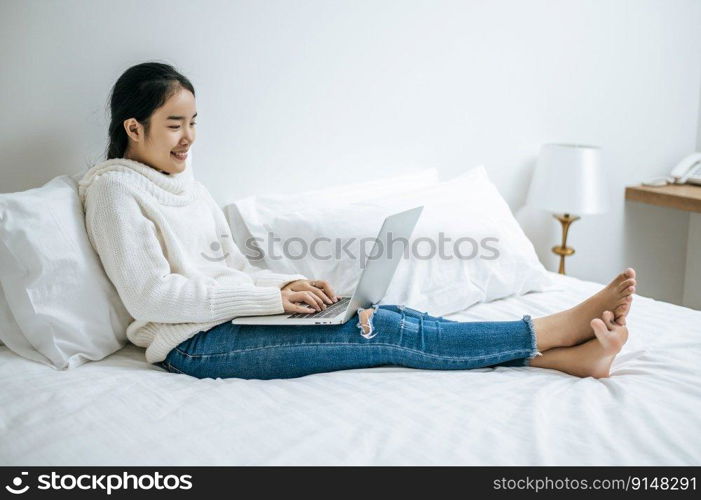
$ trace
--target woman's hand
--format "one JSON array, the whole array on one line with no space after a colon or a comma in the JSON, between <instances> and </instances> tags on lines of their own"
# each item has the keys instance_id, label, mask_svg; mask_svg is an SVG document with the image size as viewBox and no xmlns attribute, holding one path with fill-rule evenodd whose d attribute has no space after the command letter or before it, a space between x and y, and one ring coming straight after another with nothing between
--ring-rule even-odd
<instances>
[{"instance_id":1,"label":"woman's hand","mask_svg":"<svg viewBox=\"0 0 701 500\"><path fill-rule=\"evenodd\" d=\"M326 308L326 304L333 304L339 300L328 282L323 280L297 280L287 284L281 291L284 311L288 313L321 311ZM296 302L303 302L299 306Z\"/></svg>"}]
</instances>

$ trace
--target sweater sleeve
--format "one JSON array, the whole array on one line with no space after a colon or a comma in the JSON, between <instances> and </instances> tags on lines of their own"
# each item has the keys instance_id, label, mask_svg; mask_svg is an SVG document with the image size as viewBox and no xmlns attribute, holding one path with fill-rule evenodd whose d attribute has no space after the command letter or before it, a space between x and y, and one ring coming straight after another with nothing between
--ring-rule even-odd
<instances>
[{"instance_id":1,"label":"sweater sleeve","mask_svg":"<svg viewBox=\"0 0 701 500\"><path fill-rule=\"evenodd\" d=\"M233 244L234 250L231 252L238 253L237 260L242 262L241 267L236 266L236 268L250 275L257 286L272 286L281 289L290 282L302 279L308 279L305 275L297 274L275 273L267 269L261 269L252 265L244 255L240 251L237 246Z\"/></svg>"},{"instance_id":2,"label":"sweater sleeve","mask_svg":"<svg viewBox=\"0 0 701 500\"><path fill-rule=\"evenodd\" d=\"M251 264L233 240L233 238L228 238L222 242L225 252L230 254L233 257L227 262L230 266L251 276L254 282L257 286L282 288L290 282L302 279L309 279L305 275L301 274L276 273L268 269L262 269ZM206 189L202 188L203 194L207 199L214 218L219 229L232 233L223 211L217 204Z\"/></svg>"},{"instance_id":3,"label":"sweater sleeve","mask_svg":"<svg viewBox=\"0 0 701 500\"><path fill-rule=\"evenodd\" d=\"M86 195L85 209L86 217L86 227L90 241L100 258L106 273L114 285L125 306L135 320L165 323L178 323L223 321L239 316L278 314L284 313L280 289L276 286L258 286L252 282L235 282L203 276L194 278L171 272L170 264L166 258L158 236L155 224L144 214L138 201L126 186L118 183L96 181Z\"/></svg>"}]
</instances>

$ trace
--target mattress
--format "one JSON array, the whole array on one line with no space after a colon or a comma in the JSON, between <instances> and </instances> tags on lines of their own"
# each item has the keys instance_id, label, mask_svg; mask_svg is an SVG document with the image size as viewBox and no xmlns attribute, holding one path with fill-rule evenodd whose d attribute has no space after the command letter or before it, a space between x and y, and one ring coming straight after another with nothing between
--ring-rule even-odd
<instances>
[{"instance_id":1,"label":"mattress","mask_svg":"<svg viewBox=\"0 0 701 500\"><path fill-rule=\"evenodd\" d=\"M628 317L629 339L613 364L609 379L579 378L555 370L531 367L497 367L455 371L432 371L389 366L316 374L294 379L261 380L203 379L168 372L145 362L143 349L131 345L104 359L64 372L13 355L5 346L0 347L0 465L676 465L701 465L701 312L636 294ZM553 286L548 290L481 304L445 317L463 320L515 320L526 314L537 317L569 308L599 290L604 285L551 272Z\"/></svg>"}]
</instances>

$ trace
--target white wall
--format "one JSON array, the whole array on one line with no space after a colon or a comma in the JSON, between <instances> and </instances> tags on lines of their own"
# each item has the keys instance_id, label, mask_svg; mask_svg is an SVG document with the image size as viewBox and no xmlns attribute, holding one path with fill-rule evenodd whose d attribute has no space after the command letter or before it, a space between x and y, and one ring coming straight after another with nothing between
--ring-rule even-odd
<instances>
[{"instance_id":1,"label":"white wall","mask_svg":"<svg viewBox=\"0 0 701 500\"><path fill-rule=\"evenodd\" d=\"M540 144L547 142L576 142L602 145L615 208L608 215L583 218L572 226L569 243L577 253L567 261L567 274L604 283L629 264L639 269L638 293L678 303L681 299L688 213L624 202L624 186L667 172L674 163L695 149L699 132L701 73L701 2L694 0L325 1L64 1L0 1L0 87L4 120L0 120L0 193L37 187L60 173L73 173L100 159L106 143L108 91L116 79L128 66L151 59L173 64L192 80L198 96L198 141L194 147L195 173L221 204L254 193L297 190L399 172L407 168L437 166L445 179L482 162L517 216L549 270L558 269L550 248L559 242L560 226L549 214L522 208Z\"/></svg>"},{"instance_id":2,"label":"white wall","mask_svg":"<svg viewBox=\"0 0 701 500\"><path fill-rule=\"evenodd\" d=\"M698 127L698 132L696 144L696 151L701 152L701 96L699 99L699 106Z\"/></svg>"}]
</instances>

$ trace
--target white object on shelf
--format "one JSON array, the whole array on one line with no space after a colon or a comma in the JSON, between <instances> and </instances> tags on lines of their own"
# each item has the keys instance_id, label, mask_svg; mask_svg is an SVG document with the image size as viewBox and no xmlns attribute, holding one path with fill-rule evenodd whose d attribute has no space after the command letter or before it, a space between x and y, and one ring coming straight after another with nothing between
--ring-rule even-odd
<instances>
[{"instance_id":1,"label":"white object on shelf","mask_svg":"<svg viewBox=\"0 0 701 500\"><path fill-rule=\"evenodd\" d=\"M674 179L670 177L666 176L667 177L656 177L640 183L645 186L651 186L656 187L665 186L669 184L674 184Z\"/></svg>"}]
</instances>

